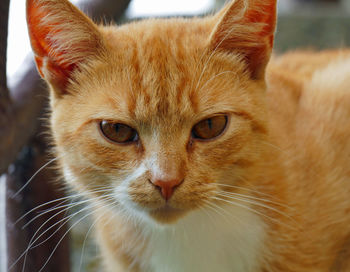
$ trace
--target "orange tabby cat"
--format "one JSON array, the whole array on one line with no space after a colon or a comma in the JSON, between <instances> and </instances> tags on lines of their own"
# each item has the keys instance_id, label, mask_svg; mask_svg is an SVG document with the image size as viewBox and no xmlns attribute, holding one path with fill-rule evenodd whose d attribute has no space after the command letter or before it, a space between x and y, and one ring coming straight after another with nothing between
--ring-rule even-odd
<instances>
[{"instance_id":1,"label":"orange tabby cat","mask_svg":"<svg viewBox=\"0 0 350 272\"><path fill-rule=\"evenodd\" d=\"M97 26L66 0L27 0L28 27L39 72L51 87L51 124L62 171L68 184L92 201L95 216L97 235L106 271L153 271L157 272L216 271L260 272L275 271L350 271L349 251L350 243L350 51L316 53L308 52L291 53L273 60L267 68L273 44L276 19L276 0L235 0L214 16L191 19L151 19L120 26Z\"/></svg>"}]
</instances>

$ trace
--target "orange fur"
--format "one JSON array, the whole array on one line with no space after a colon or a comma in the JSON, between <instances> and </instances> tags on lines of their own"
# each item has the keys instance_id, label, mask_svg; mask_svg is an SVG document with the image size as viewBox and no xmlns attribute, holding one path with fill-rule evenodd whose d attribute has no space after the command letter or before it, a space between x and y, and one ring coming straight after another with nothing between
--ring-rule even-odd
<instances>
[{"instance_id":1,"label":"orange fur","mask_svg":"<svg viewBox=\"0 0 350 272\"><path fill-rule=\"evenodd\" d=\"M322 52L293 52L280 57L273 57L266 70L272 47L275 24L276 0L237 0L215 15L200 19L151 19L122 26L98 27L65 0L28 0L28 26L39 71L51 88L51 125L62 170L68 184L89 198L94 205L97 235L106 267L110 271L257 271L348 271L347 257L350 217L350 147L348 121L350 117L350 52L346 50ZM218 114L227 114L229 123L221 136L208 141L199 141L191 135L192 127L200 121ZM140 138L137 142L118 144L106 140L98 129L101 120L125 124L137 130ZM155 174L158 178L185 177L183 181L167 202L150 181Z\"/></svg>"}]
</instances>

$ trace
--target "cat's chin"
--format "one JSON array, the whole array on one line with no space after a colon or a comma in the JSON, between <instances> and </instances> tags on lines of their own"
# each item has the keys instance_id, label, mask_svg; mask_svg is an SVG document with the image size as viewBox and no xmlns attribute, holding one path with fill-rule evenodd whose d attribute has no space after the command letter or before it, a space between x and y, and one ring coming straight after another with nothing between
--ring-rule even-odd
<instances>
[{"instance_id":1,"label":"cat's chin","mask_svg":"<svg viewBox=\"0 0 350 272\"><path fill-rule=\"evenodd\" d=\"M185 210L179 209L174 208L168 205L163 206L163 207L149 211L149 216L153 219L158 223L163 224L171 224L175 223L186 215L187 213Z\"/></svg>"}]
</instances>

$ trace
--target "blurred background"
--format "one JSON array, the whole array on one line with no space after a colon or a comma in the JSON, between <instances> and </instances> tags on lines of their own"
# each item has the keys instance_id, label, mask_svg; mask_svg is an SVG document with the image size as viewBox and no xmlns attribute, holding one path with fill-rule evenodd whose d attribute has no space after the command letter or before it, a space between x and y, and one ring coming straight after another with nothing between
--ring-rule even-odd
<instances>
[{"instance_id":1,"label":"blurred background","mask_svg":"<svg viewBox=\"0 0 350 272\"><path fill-rule=\"evenodd\" d=\"M13 196L8 197L8 207L15 207L16 213L6 212L7 220L14 221L29 209L56 197L63 195L62 189L58 194L52 192L57 189L47 188L49 181L55 179L55 174L49 169L40 172L41 176L36 177L26 189L14 198L13 193L24 185L36 171L48 161L47 152L47 145L42 138L42 125L39 121L45 111L42 106L46 104L46 91L36 74L31 55L25 20L25 0L11 0L10 4L7 57L7 85L15 110L24 108L20 114L26 137L17 148L20 152L16 155L16 161L9 166L6 174L2 176L0 170L0 200L6 181ZM275 46L275 52L280 53L298 48L313 49L337 48L350 46L350 0L280 0L278 5L279 17ZM114 19L120 23L147 17L190 16L199 16L214 12L222 7L226 1L222 0L133 0L129 1L113 0L108 2L117 5L122 2L127 4L122 5ZM44 271L55 271L64 272L69 271L69 267L63 268L61 261L69 259L68 248L73 249L70 255L72 271L98 271L98 251L91 238L91 224L88 220L84 220L73 228L71 239L62 241L63 246L57 249L58 258L53 258L52 265L48 264ZM4 230L7 229L9 253L9 262L13 261L26 246L33 232L29 231L25 233L20 229L10 229L3 224L0 210L0 255L5 256L4 252L6 247L3 243ZM74 0L73 2L85 7L88 13L94 15L94 19L110 21L110 17L105 18L103 8L98 4L99 11L87 8L87 4L104 2L101 0ZM43 256L43 251L52 252L52 247L28 257L29 263L26 271L35 272L42 262L38 256ZM0 143L0 157L7 155L2 149ZM38 123L28 127L28 122ZM42 198L44 193L51 198ZM83 215L71 223L78 222ZM34 231L37 226L29 225ZM6 265L1 266L2 258L0 258L0 269ZM20 105L15 105L17 97ZM60 231L58 239L63 236ZM14 183L16 188L10 188ZM58 242L56 238L53 247ZM32 108L25 106L32 104ZM0 137L2 132L0 123ZM40 257L43 261L47 257ZM7 124L12 123L5 119ZM69 228L67 226L63 233Z\"/></svg>"},{"instance_id":2,"label":"blurred background","mask_svg":"<svg viewBox=\"0 0 350 272\"><path fill-rule=\"evenodd\" d=\"M280 52L290 49L299 48L326 48L343 47L350 44L350 0L279 0L279 18L278 29L276 37L276 49ZM222 0L179 0L175 1L169 0L132 0L122 20L126 21L138 18L154 16L190 16L206 14L218 9L228 1ZM10 17L8 47L8 64L7 64L9 83L13 82L12 76L18 71L25 57L30 51L29 42L26 29L25 18L25 0L12 0L10 6ZM79 0L74 0L73 3L79 2Z\"/></svg>"}]
</instances>

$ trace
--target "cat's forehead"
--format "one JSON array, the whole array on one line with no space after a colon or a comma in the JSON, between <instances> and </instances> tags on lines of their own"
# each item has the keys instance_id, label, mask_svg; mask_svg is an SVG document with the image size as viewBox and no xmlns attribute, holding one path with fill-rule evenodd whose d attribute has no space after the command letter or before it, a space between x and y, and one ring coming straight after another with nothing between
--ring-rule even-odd
<instances>
[{"instance_id":1,"label":"cat's forehead","mask_svg":"<svg viewBox=\"0 0 350 272\"><path fill-rule=\"evenodd\" d=\"M161 44L154 44L162 41L163 45L167 45L169 49L188 49L203 48L209 40L210 34L214 26L213 21L207 18L206 19L194 18L190 19L182 18L171 18L169 19L149 19L131 23L116 27L103 27L101 30L107 38L106 41L111 47L118 48L126 45L131 46L130 42L138 46L138 50L157 48Z\"/></svg>"},{"instance_id":2,"label":"cat's forehead","mask_svg":"<svg viewBox=\"0 0 350 272\"><path fill-rule=\"evenodd\" d=\"M114 119L113 114L117 117L123 116L123 120L127 121L132 120L141 123L152 123L157 127L160 123L177 125L187 121L191 122L215 113L229 111L228 107L234 104L234 97L240 95L233 90L238 89L237 85L241 84L243 67L240 59L233 56L214 54L209 50L207 45L212 28L208 26L208 22L197 19L192 20L180 19L173 20L150 20L117 28L106 28L102 30L109 45L108 56L102 64L93 68L94 72L86 76L80 81L81 85L92 89L93 103L92 107L96 107L96 111L108 111L108 118ZM100 90L100 104L98 101L95 90ZM91 86L87 86L86 82L91 82Z\"/></svg>"}]
</instances>

